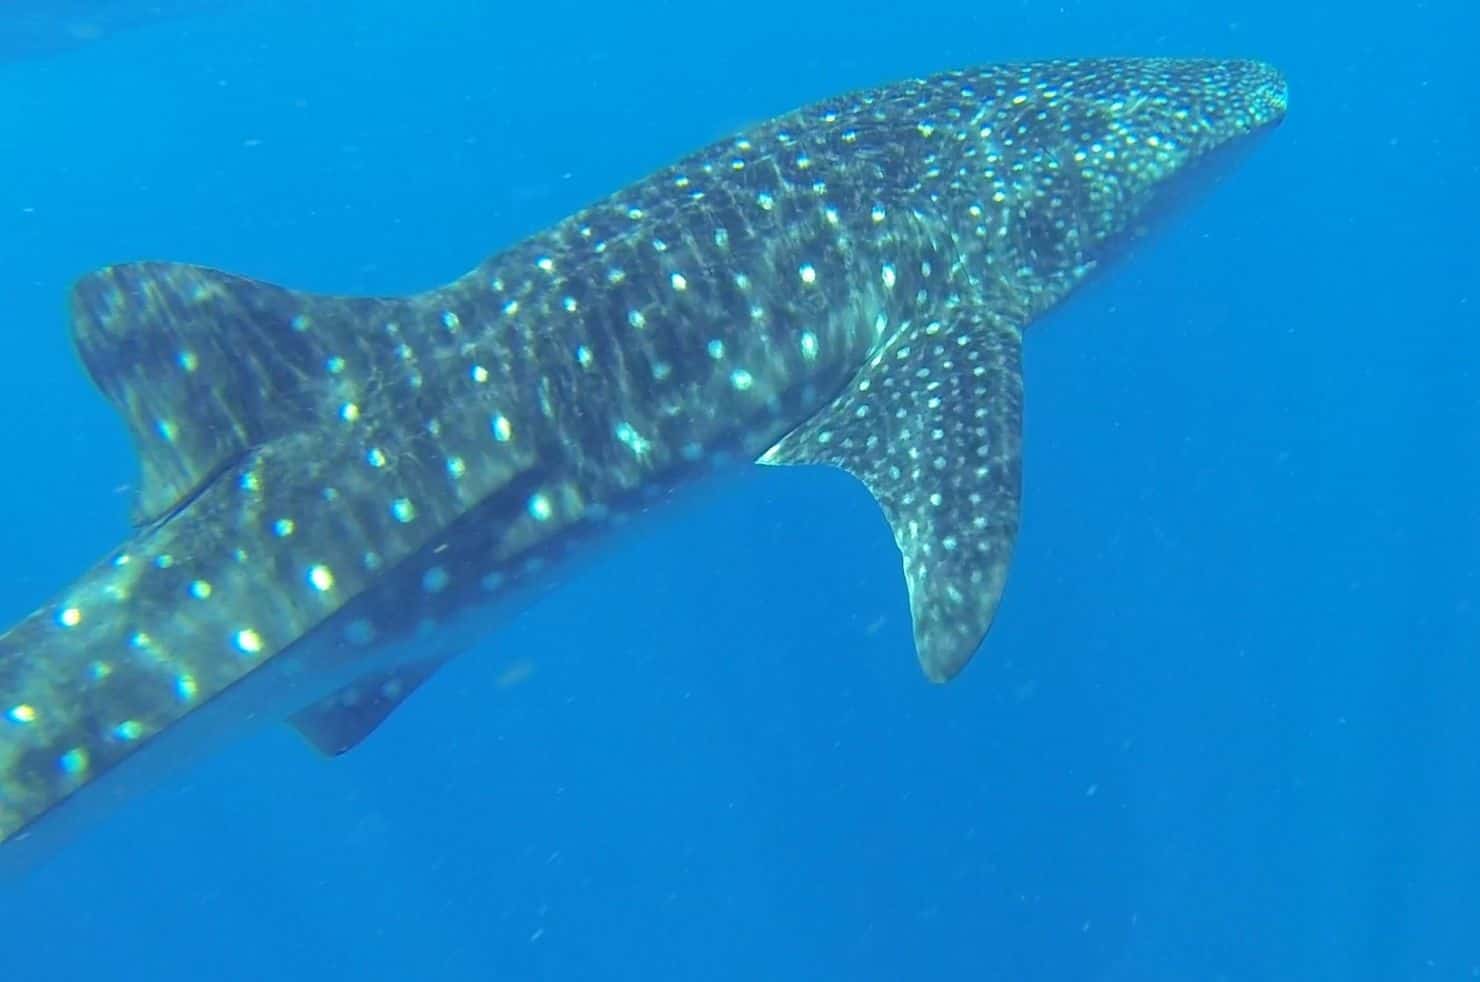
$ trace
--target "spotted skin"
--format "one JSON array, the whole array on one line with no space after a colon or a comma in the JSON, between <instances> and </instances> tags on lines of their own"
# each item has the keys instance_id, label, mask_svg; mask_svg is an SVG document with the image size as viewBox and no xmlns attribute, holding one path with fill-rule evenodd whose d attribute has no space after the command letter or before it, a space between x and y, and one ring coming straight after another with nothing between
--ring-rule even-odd
<instances>
[{"instance_id":1,"label":"spotted skin","mask_svg":"<svg viewBox=\"0 0 1480 982\"><path fill-rule=\"evenodd\" d=\"M74 291L74 339L90 376L128 422L142 462L132 538L0 640L0 839L10 838L192 717L269 677L272 699L319 748L338 753L358 740L476 633L451 630L468 612L498 606L656 495L734 463L832 464L858 476L880 503L901 550L922 668L937 681L958 673L985 636L1001 595L1018 520L1023 330L1112 256L1176 180L1283 117L1285 84L1267 65L1234 61L1103 60L994 66L914 80L827 100L708 147L495 256L446 287L417 296L378 299L312 296L198 267L150 262L110 267L83 278Z\"/></svg>"}]
</instances>

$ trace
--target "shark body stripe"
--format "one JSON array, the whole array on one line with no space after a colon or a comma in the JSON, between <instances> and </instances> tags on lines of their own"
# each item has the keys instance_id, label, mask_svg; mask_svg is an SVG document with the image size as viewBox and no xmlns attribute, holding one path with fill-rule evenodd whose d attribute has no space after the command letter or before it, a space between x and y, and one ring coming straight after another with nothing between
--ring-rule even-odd
<instances>
[{"instance_id":1,"label":"shark body stripe","mask_svg":"<svg viewBox=\"0 0 1480 982\"><path fill-rule=\"evenodd\" d=\"M993 66L909 81L827 100L708 147L496 255L446 287L401 299L308 296L201 267L152 262L110 267L81 279L74 292L74 340L90 376L127 421L142 463L133 537L47 605L0 637L0 840L17 840L197 716L254 716L232 700L251 689L328 753L352 747L444 660L481 635L479 611L499 609L658 494L744 462L838 465L858 477L880 502L901 551L922 668L935 681L955 676L982 642L1000 600L1018 520L1022 331L1108 260L1171 184L1283 118L1285 83L1269 66L1241 61L1104 60Z\"/></svg>"}]
</instances>

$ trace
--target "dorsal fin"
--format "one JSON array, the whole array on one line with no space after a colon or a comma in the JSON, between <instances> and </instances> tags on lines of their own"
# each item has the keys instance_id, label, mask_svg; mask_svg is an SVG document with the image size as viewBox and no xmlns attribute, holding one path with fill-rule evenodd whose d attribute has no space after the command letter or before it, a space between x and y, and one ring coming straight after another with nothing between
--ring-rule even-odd
<instances>
[{"instance_id":1,"label":"dorsal fin","mask_svg":"<svg viewBox=\"0 0 1480 982\"><path fill-rule=\"evenodd\" d=\"M948 320L903 326L857 375L843 394L761 456L765 464L825 463L838 466L861 480L882 507L902 554L919 660L926 675L934 681L947 681L963 668L986 636L1000 599L1018 526L1022 397L1021 332L1016 325L983 312L954 310Z\"/></svg>"},{"instance_id":2,"label":"dorsal fin","mask_svg":"<svg viewBox=\"0 0 1480 982\"><path fill-rule=\"evenodd\" d=\"M370 359L376 356L364 339L363 323L374 316L394 317L403 301L315 296L191 265L147 262L106 267L79 280L73 290L73 339L90 377L127 422L141 463L133 519L143 525L168 513L212 475L255 446L323 419L335 412L335 374L367 379Z\"/></svg>"},{"instance_id":3,"label":"dorsal fin","mask_svg":"<svg viewBox=\"0 0 1480 982\"><path fill-rule=\"evenodd\" d=\"M435 673L446 661L440 658L401 666L368 676L295 714L289 719L290 725L322 754L335 757L353 749L381 724L414 691Z\"/></svg>"}]
</instances>

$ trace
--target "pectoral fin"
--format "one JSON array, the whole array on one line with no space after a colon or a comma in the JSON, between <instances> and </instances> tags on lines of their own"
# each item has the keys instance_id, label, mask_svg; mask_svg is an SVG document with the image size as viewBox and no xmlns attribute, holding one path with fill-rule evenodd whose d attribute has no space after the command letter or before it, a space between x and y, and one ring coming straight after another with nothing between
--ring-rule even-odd
<instances>
[{"instance_id":1,"label":"pectoral fin","mask_svg":"<svg viewBox=\"0 0 1480 982\"><path fill-rule=\"evenodd\" d=\"M445 662L439 659L399 667L384 673L368 676L295 714L288 722L321 753L327 756L338 756L355 747L380 725L411 693L428 679Z\"/></svg>"},{"instance_id":2,"label":"pectoral fin","mask_svg":"<svg viewBox=\"0 0 1480 982\"><path fill-rule=\"evenodd\" d=\"M940 320L904 327L854 378L842 395L761 457L762 464L832 464L859 478L882 507L903 557L918 657L925 674L933 681L948 681L966 665L986 635L1000 600L1019 524L1022 385L1020 327L981 311L956 310Z\"/></svg>"}]
</instances>

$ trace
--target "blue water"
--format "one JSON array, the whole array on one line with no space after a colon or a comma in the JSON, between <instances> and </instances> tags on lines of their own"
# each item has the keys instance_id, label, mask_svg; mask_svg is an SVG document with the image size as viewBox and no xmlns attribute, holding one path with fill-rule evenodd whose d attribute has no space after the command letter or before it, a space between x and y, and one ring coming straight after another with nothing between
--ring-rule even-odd
<instances>
[{"instance_id":1,"label":"blue water","mask_svg":"<svg viewBox=\"0 0 1480 982\"><path fill-rule=\"evenodd\" d=\"M868 495L841 473L763 470L672 518L440 674L354 754L323 762L282 726L268 726L129 805L27 880L0 885L0 978L45 980L474 979L1448 980L1480 976L1480 410L1479 139L1472 44L1480 16L1461 0L1373 5L1253 1L1223 10L1141 0L905 6L868 0L727 4L339 0L237 3L236 12L169 21L0 68L0 422L0 621L21 618L122 537L134 464L121 426L84 380L64 332L68 282L102 263L145 257L197 261L311 290L403 292L449 280L490 252L729 130L834 91L976 62L1073 54L1226 54L1265 57L1287 70L1291 117L1231 178L1138 257L1028 338L1025 518L1006 600L987 645L958 682L932 688L915 667L897 552Z\"/></svg>"}]
</instances>

